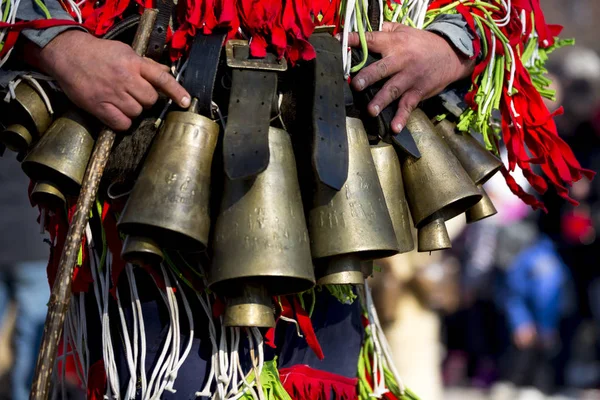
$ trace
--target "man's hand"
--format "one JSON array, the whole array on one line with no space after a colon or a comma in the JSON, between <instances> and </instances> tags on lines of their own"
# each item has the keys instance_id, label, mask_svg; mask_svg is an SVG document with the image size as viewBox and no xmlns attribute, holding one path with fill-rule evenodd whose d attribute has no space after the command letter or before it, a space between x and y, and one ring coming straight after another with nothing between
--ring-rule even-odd
<instances>
[{"instance_id":1,"label":"man's hand","mask_svg":"<svg viewBox=\"0 0 600 400\"><path fill-rule=\"evenodd\" d=\"M157 90L163 92L181 107L188 107L190 103L190 95L171 75L168 67L137 55L129 46L120 42L100 39L81 31L70 30L60 34L35 56L35 65L57 80L60 86L74 104L91 113L114 130L127 130L131 125L133 119L142 113L143 108L151 107L158 99Z\"/></svg>"},{"instance_id":2,"label":"man's hand","mask_svg":"<svg viewBox=\"0 0 600 400\"><path fill-rule=\"evenodd\" d=\"M446 86L471 74L474 67L474 61L468 59L459 53L444 39L434 33L409 27L402 24L385 22L381 32L366 32L366 38L369 51L382 54L382 59L363 69L351 80L354 89L359 91L384 78L391 77L368 105L369 114L375 116L393 101L400 98L397 111L392 123L392 131L399 132L406 125L409 115L417 106L419 102L440 93ZM361 47L357 32L349 35L349 45L353 47Z\"/></svg>"}]
</instances>

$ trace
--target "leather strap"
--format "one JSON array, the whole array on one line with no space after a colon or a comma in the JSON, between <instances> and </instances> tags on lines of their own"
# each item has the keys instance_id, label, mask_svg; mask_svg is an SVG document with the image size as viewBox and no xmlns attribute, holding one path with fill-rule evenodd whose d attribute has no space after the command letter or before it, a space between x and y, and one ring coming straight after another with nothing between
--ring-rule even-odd
<instances>
[{"instance_id":1,"label":"leather strap","mask_svg":"<svg viewBox=\"0 0 600 400\"><path fill-rule=\"evenodd\" d=\"M232 68L232 82L227 121L223 145L224 165L227 176L232 180L251 177L265 170L269 163L270 155L268 143L268 135L273 99L276 94L278 77L276 71L240 68ZM239 47L234 54L236 59L249 59L249 47ZM264 60L252 60L256 62L263 62L267 64L275 64L276 60L274 55L268 54Z\"/></svg>"},{"instance_id":2,"label":"leather strap","mask_svg":"<svg viewBox=\"0 0 600 400\"><path fill-rule=\"evenodd\" d=\"M198 100L198 113L202 115L214 118L212 114L212 106L213 96L219 65L222 47L227 33L214 33L210 35L205 35L199 32L194 39L188 60L183 85L192 96Z\"/></svg>"},{"instance_id":3,"label":"leather strap","mask_svg":"<svg viewBox=\"0 0 600 400\"><path fill-rule=\"evenodd\" d=\"M341 190L347 178L349 158L346 125L346 118L344 89L345 83L342 62L342 51L340 42L328 33L314 33L309 39L316 52L312 117L313 135L313 150L312 159L313 167L320 182L336 190Z\"/></svg>"},{"instance_id":4,"label":"leather strap","mask_svg":"<svg viewBox=\"0 0 600 400\"><path fill-rule=\"evenodd\" d=\"M166 41L166 37L172 13L173 5L173 0L156 0L156 7L158 10L158 14L152 31L149 38L148 45L145 56L158 61L161 58L165 48Z\"/></svg>"},{"instance_id":5,"label":"leather strap","mask_svg":"<svg viewBox=\"0 0 600 400\"><path fill-rule=\"evenodd\" d=\"M394 145L399 150L417 159L422 157L409 130L405 126L398 135L391 130L391 124L397 110L399 100L395 100L389 105L381 111L377 117L365 116L363 120L367 128L367 131L371 134L377 133L377 135L385 141ZM361 107L366 110L367 105L381 89L387 80L387 79L375 83L359 93L354 93ZM359 63L362 59L362 49L353 49L352 54L353 63ZM377 61L381 58L369 52L365 67Z\"/></svg>"}]
</instances>

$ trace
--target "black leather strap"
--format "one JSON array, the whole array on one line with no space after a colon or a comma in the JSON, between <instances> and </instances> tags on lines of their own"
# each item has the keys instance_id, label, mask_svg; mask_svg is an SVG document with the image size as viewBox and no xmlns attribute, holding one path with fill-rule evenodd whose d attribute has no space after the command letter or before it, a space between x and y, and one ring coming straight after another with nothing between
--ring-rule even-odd
<instances>
[{"instance_id":1,"label":"black leather strap","mask_svg":"<svg viewBox=\"0 0 600 400\"><path fill-rule=\"evenodd\" d=\"M265 70L232 68L232 84L228 111L227 124L224 137L223 150L225 171L230 179L239 179L251 177L265 170L269 163L270 155L268 143L268 135L272 105L277 88L277 72ZM248 59L248 47L241 47L236 52L236 57ZM275 62L275 57L269 54L263 62L271 64Z\"/></svg>"},{"instance_id":2,"label":"black leather strap","mask_svg":"<svg viewBox=\"0 0 600 400\"><path fill-rule=\"evenodd\" d=\"M183 85L190 94L198 100L198 113L205 116L214 117L212 114L212 106L213 94L218 70L222 47L227 34L218 32L207 36L199 32L195 38L191 49L183 82Z\"/></svg>"},{"instance_id":3,"label":"black leather strap","mask_svg":"<svg viewBox=\"0 0 600 400\"><path fill-rule=\"evenodd\" d=\"M391 124L397 110L399 100L395 100L380 112L377 117L364 116L363 119L368 131L371 135L376 134L385 141L396 146L396 148L406 154L418 159L421 155L410 132L405 126L399 134L394 133L391 129ZM359 93L355 93L355 97L358 99L357 103L366 110L367 105L381 89L387 80L387 79L375 83ZM356 64L362 61L362 49L352 49L352 55L353 63ZM382 57L369 53L365 67L375 62Z\"/></svg>"},{"instance_id":4,"label":"black leather strap","mask_svg":"<svg viewBox=\"0 0 600 400\"><path fill-rule=\"evenodd\" d=\"M342 62L342 51L340 42L328 33L314 33L309 39L317 54L315 62L312 122L313 130L313 152L312 157L313 167L320 182L334 189L339 190L343 187L348 175L348 143L345 118L346 118L344 90L345 83Z\"/></svg>"},{"instance_id":5,"label":"black leather strap","mask_svg":"<svg viewBox=\"0 0 600 400\"><path fill-rule=\"evenodd\" d=\"M148 45L145 56L158 61L161 58L165 48L166 38L168 28L172 13L173 5L173 0L156 0L156 7L158 10L158 14L152 31L149 38Z\"/></svg>"}]
</instances>

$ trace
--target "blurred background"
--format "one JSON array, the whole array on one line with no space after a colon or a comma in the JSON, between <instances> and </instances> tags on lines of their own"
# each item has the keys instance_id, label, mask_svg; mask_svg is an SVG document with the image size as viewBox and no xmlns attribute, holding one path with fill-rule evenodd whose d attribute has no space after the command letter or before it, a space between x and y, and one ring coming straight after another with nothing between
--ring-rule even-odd
<instances>
[{"instance_id":1,"label":"blurred background","mask_svg":"<svg viewBox=\"0 0 600 400\"><path fill-rule=\"evenodd\" d=\"M451 251L433 254L410 253L380 262L382 269L373 280L375 300L402 378L423 400L458 399L524 400L547 399L600 399L600 243L600 178L593 182L581 181L572 189L572 196L582 204L575 208L551 193L544 197L550 213L532 212L509 192L501 176L497 176L486 184L486 189L499 212L496 216L467 227L462 216L448 223L454 246ZM0 186L10 190L0 192L0 224L4 232L0 239L0 399L25 399L43 323L48 293L45 275L46 245L36 226L37 212L28 206L26 194L28 183L23 174L10 170L18 168L16 161L0 157ZM551 109L563 104L565 113L557 118L560 133L571 146L583 167L600 171L600 43L597 31L600 14L600 0L541 0L548 22L564 25L563 37L576 37L576 47L559 50L552 55L548 68L556 80L557 104L548 104Z\"/></svg>"},{"instance_id":2,"label":"blurred background","mask_svg":"<svg viewBox=\"0 0 600 400\"><path fill-rule=\"evenodd\" d=\"M511 195L499 174L484 186L499 211L497 215L467 227L462 215L449 222L454 249L440 254L407 254L383 261L382 272L375 275L373 291L402 379L424 400L455 399L527 400L546 399L600 399L600 241L600 180L578 182L572 189L572 195L581 205L576 208L549 192L544 198L550 213L532 212ZM562 36L576 38L576 46L559 50L552 54L548 68L556 83L557 103L547 103L552 110L563 104L565 112L556 119L560 134L569 144L584 167L600 171L600 65L597 20L600 16L600 2L596 0L540 0L548 22L565 26Z\"/></svg>"}]
</instances>

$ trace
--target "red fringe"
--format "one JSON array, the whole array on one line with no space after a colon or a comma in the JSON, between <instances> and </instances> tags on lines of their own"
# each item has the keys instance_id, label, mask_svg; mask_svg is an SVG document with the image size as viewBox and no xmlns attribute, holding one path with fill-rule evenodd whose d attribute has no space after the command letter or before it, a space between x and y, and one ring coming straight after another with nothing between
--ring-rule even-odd
<instances>
[{"instance_id":1,"label":"red fringe","mask_svg":"<svg viewBox=\"0 0 600 400\"><path fill-rule=\"evenodd\" d=\"M333 391L335 400L359 400L356 389L358 378L349 378L331 373L310 368L308 365L297 365L292 367L280 369L279 372L281 381L285 389L294 400L328 400L332 398L331 394Z\"/></svg>"}]
</instances>

